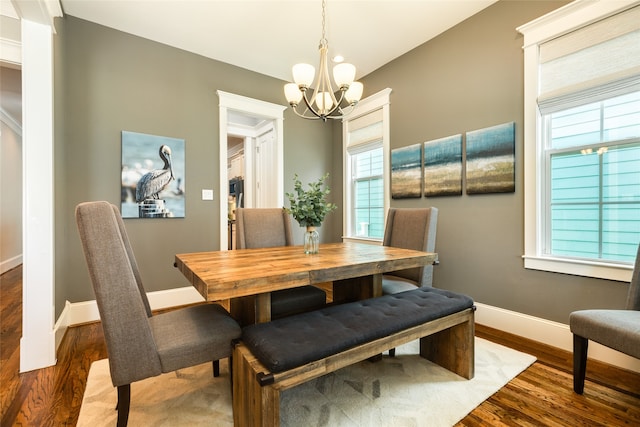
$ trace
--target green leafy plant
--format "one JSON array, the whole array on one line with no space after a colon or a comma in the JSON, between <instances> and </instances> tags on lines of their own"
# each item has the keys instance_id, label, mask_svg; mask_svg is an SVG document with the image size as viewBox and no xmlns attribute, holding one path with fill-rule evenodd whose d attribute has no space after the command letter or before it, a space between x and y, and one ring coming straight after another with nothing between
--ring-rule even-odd
<instances>
[{"instance_id":1,"label":"green leafy plant","mask_svg":"<svg viewBox=\"0 0 640 427\"><path fill-rule=\"evenodd\" d=\"M324 184L329 174L327 173L316 181L308 184L308 190L303 189L303 185L296 173L294 177L294 192L290 193L285 193L290 203L290 208L285 208L301 226L320 226L326 215L338 207L335 204L326 202L326 196L330 193L330 189Z\"/></svg>"}]
</instances>

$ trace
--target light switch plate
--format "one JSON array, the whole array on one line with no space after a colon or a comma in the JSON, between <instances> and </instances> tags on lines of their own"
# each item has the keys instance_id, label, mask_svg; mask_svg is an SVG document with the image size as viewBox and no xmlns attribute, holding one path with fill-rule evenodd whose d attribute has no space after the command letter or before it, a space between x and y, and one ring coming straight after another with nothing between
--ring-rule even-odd
<instances>
[{"instance_id":1,"label":"light switch plate","mask_svg":"<svg viewBox=\"0 0 640 427\"><path fill-rule=\"evenodd\" d=\"M211 189L202 189L202 200L213 200L213 190Z\"/></svg>"}]
</instances>

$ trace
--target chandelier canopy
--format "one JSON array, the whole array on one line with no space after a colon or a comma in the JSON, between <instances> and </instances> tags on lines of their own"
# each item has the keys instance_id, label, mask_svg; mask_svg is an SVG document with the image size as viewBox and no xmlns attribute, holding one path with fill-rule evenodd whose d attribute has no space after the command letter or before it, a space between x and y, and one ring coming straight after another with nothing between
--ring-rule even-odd
<instances>
[{"instance_id":1,"label":"chandelier canopy","mask_svg":"<svg viewBox=\"0 0 640 427\"><path fill-rule=\"evenodd\" d=\"M289 83L284 86L285 96L296 115L308 119L320 119L324 121L328 119L340 119L345 115L351 112L362 96L364 86L359 82L354 82L356 71L354 64L340 63L333 68L333 77L337 89L332 86L328 69L328 42L325 36L325 11L326 7L325 0L322 0L322 37L319 44L320 58L320 66L317 80L314 85L315 69L312 65L302 63L294 65L292 69L294 83ZM306 108L301 112L297 109L303 100Z\"/></svg>"}]
</instances>

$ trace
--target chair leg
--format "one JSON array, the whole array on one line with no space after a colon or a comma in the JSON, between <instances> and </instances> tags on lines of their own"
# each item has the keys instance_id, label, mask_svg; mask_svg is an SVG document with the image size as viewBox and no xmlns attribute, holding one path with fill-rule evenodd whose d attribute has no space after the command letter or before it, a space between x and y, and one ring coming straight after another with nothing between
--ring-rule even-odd
<instances>
[{"instance_id":1,"label":"chair leg","mask_svg":"<svg viewBox=\"0 0 640 427\"><path fill-rule=\"evenodd\" d=\"M125 385L117 386L118 402L116 407L118 411L117 426L120 427L127 427L130 405L130 383Z\"/></svg>"},{"instance_id":2,"label":"chair leg","mask_svg":"<svg viewBox=\"0 0 640 427\"><path fill-rule=\"evenodd\" d=\"M220 365L219 360L214 360L213 363L213 376L215 377L219 377L220 375Z\"/></svg>"},{"instance_id":3,"label":"chair leg","mask_svg":"<svg viewBox=\"0 0 640 427\"><path fill-rule=\"evenodd\" d=\"M391 349L389 349L389 356L391 357L395 357L395 350L397 349L393 348Z\"/></svg>"},{"instance_id":4,"label":"chair leg","mask_svg":"<svg viewBox=\"0 0 640 427\"><path fill-rule=\"evenodd\" d=\"M587 357L588 343L588 339L574 334L573 337L573 382L574 391L578 394L583 394L586 371Z\"/></svg>"}]
</instances>

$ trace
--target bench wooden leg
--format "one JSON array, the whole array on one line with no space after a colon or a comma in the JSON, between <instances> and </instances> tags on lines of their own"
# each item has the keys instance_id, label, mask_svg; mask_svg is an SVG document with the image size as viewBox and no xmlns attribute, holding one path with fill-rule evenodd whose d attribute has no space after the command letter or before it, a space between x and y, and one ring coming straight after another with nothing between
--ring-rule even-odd
<instances>
[{"instance_id":1,"label":"bench wooden leg","mask_svg":"<svg viewBox=\"0 0 640 427\"><path fill-rule=\"evenodd\" d=\"M261 386L256 379L256 373L266 371L255 357L243 344L239 343L234 348L232 357L233 369L232 375L233 387L233 408L234 426L241 427L275 427L279 426L280 390L268 385Z\"/></svg>"},{"instance_id":2,"label":"bench wooden leg","mask_svg":"<svg viewBox=\"0 0 640 427\"><path fill-rule=\"evenodd\" d=\"M421 356L467 379L474 378L475 343L474 338L475 329L474 316L474 312L471 310L468 321L462 323L420 339L420 352Z\"/></svg>"}]
</instances>

